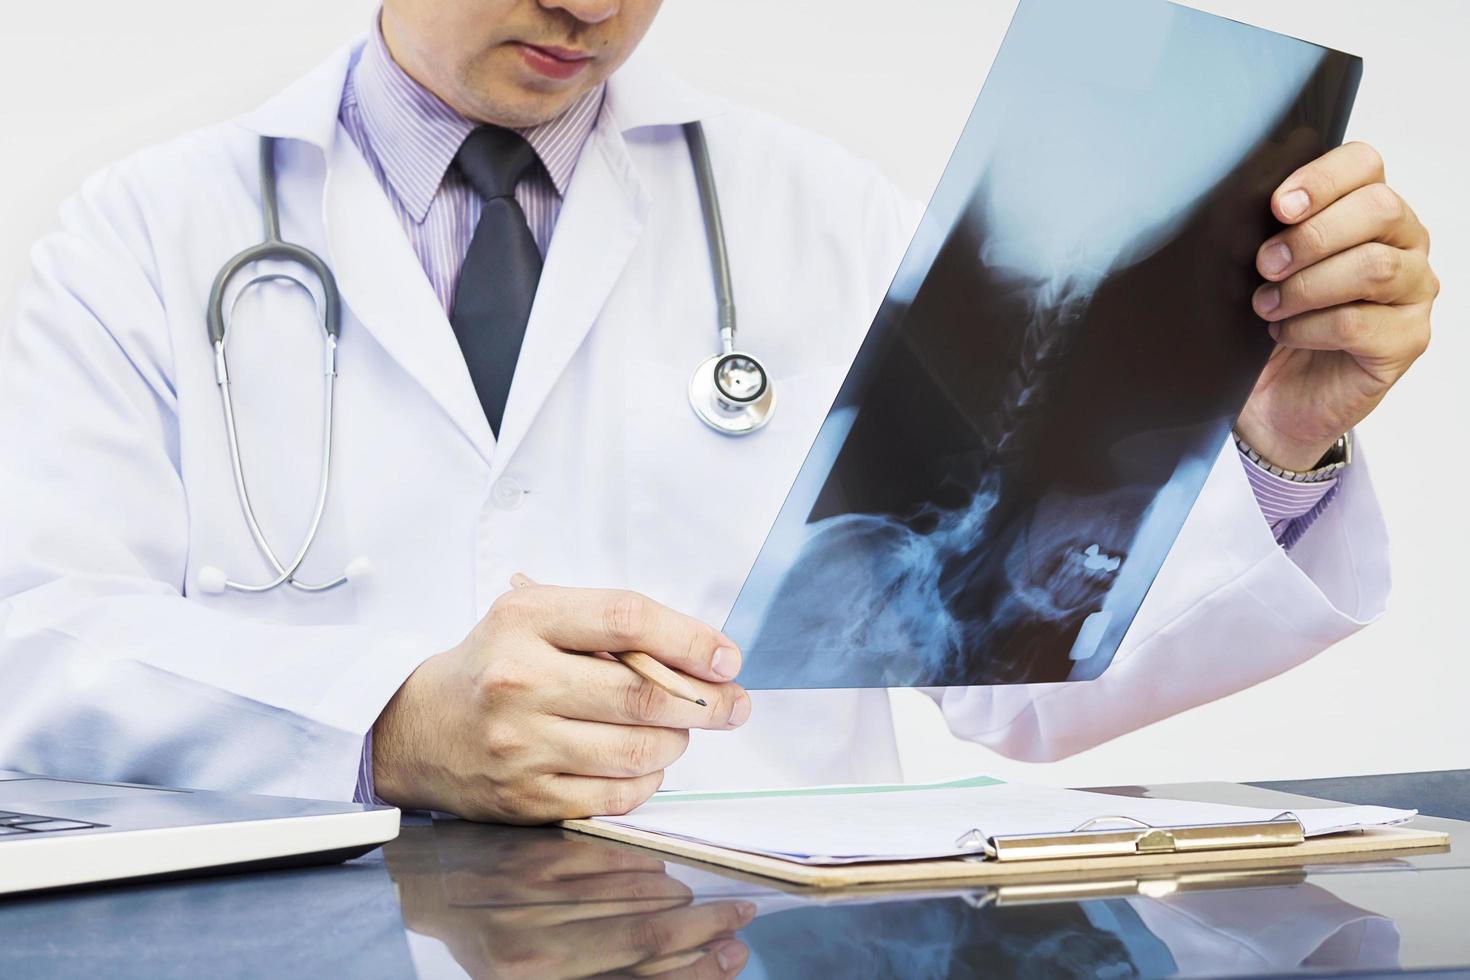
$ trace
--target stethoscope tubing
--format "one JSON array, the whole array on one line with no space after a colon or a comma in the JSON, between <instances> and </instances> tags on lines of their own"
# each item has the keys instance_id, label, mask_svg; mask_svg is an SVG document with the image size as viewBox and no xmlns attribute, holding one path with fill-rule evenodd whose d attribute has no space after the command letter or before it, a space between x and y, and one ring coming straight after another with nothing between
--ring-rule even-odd
<instances>
[{"instance_id":1,"label":"stethoscope tubing","mask_svg":"<svg viewBox=\"0 0 1470 980\"><path fill-rule=\"evenodd\" d=\"M694 171L716 295L719 334L723 354L734 352L737 328L737 315L721 208L719 204L713 168L703 127L697 120L684 124L683 130Z\"/></svg>"},{"instance_id":2,"label":"stethoscope tubing","mask_svg":"<svg viewBox=\"0 0 1470 980\"><path fill-rule=\"evenodd\" d=\"M341 298L334 276L327 264L310 249L284 241L281 235L273 136L260 138L258 158L264 240L233 256L219 271L211 287L206 316L224 419L234 484L244 520L258 550L275 574L266 583L238 583L213 570L227 590L259 594L287 585L305 592L324 592L348 582L348 573L322 583L301 582L294 577L318 536L329 492L333 442L337 344L340 334ZM236 294L227 317L224 307L230 284L252 264L270 260L296 264L316 276L321 288L320 316L324 349L323 421L318 486L310 524L290 562L282 562L267 539L254 510L246 479L232 396L225 338L239 298L253 286L268 281L286 281L315 296L303 280L285 273L268 273L251 278ZM755 357L736 351L737 317L722 215L706 138L701 124L696 120L683 126L696 183L715 289L721 354L700 363L690 389L691 403L701 420L726 435L742 435L764 426L775 403L764 368ZM760 388L745 399L721 393L718 369L732 357L740 357L760 378Z\"/></svg>"},{"instance_id":3,"label":"stethoscope tubing","mask_svg":"<svg viewBox=\"0 0 1470 980\"><path fill-rule=\"evenodd\" d=\"M274 157L275 137L261 137L258 158L264 240L243 250L229 260L218 272L212 286L207 308L206 320L211 344L223 343L227 327L224 310L224 296L230 282L250 264L273 259L302 265L311 270L322 286L322 325L325 332L335 339L340 337L341 297L332 270L321 258L309 249L285 241L281 238Z\"/></svg>"},{"instance_id":4,"label":"stethoscope tubing","mask_svg":"<svg viewBox=\"0 0 1470 980\"><path fill-rule=\"evenodd\" d=\"M258 157L264 241L248 248L231 258L220 270L212 285L206 319L214 355L216 383L219 389L234 482L241 511L256 547L276 574L266 583L252 584L225 579L224 587L237 592L264 593L286 584L305 592L321 592L338 587L348 581L345 574L323 583L302 582L294 577L319 533L330 484L335 394L337 339L340 333L340 294L331 270L320 257L308 249L281 240L274 158L274 137L261 137ZM251 264L266 260L293 262L310 270L319 279L322 295L320 313L323 341L324 398L319 479L311 521L290 563L282 563L263 532L255 512L246 480L231 390L226 344L227 327L241 296L254 285L277 280L298 286L315 300L315 295L303 281L287 273L268 273L249 279L235 296L227 319L223 301L231 282Z\"/></svg>"}]
</instances>

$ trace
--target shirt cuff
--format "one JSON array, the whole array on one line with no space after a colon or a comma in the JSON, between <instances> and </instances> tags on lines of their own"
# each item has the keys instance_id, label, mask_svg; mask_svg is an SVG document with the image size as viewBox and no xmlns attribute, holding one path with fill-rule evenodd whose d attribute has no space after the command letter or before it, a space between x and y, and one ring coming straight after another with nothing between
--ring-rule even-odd
<instances>
[{"instance_id":1,"label":"shirt cuff","mask_svg":"<svg viewBox=\"0 0 1470 980\"><path fill-rule=\"evenodd\" d=\"M370 728L363 741L363 747L360 756L354 802L362 804L387 805L384 801L376 796L373 777L373 734Z\"/></svg>"},{"instance_id":2,"label":"shirt cuff","mask_svg":"<svg viewBox=\"0 0 1470 980\"><path fill-rule=\"evenodd\" d=\"M1279 477L1253 462L1242 450L1239 455L1255 498L1278 543L1287 549L1294 545L1335 497L1338 484L1338 477L1311 483L1301 483Z\"/></svg>"}]
</instances>

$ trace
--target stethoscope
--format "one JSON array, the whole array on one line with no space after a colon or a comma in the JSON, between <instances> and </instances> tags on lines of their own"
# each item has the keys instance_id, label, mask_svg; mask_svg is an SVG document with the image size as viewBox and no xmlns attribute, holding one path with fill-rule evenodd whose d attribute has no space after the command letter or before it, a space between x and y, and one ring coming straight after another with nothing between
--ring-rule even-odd
<instances>
[{"instance_id":1,"label":"stethoscope","mask_svg":"<svg viewBox=\"0 0 1470 980\"><path fill-rule=\"evenodd\" d=\"M696 121L683 126L693 166L711 263L716 296L721 352L701 361L694 371L688 387L689 401L697 416L716 431L729 435L745 435L760 429L769 421L775 405L775 390L763 365L754 355L736 349L737 323L729 263L714 176L702 125Z\"/></svg>"},{"instance_id":2,"label":"stethoscope","mask_svg":"<svg viewBox=\"0 0 1470 980\"><path fill-rule=\"evenodd\" d=\"M260 138L258 160L264 240L235 255L219 270L211 289L206 318L214 359L214 373L223 411L234 484L242 513L255 545L275 575L259 584L237 582L216 566L202 566L195 581L202 591L217 594L228 590L261 594L286 585L305 592L325 592L351 581L361 581L371 572L371 563L361 556L348 563L343 573L325 582L306 582L295 577L316 539L325 509L330 481L338 339L340 335L341 297L331 269L311 250L281 239L273 137ZM265 536L253 508L244 471L232 399L226 347L228 326L241 296L253 286L276 281L304 290L316 304L323 335L324 404L318 486L312 517L301 542L289 561L283 562ZM736 349L737 325L727 250L712 167L701 123L695 121L683 126L692 162L714 279L721 352L699 362L687 387L690 403L697 416L713 429L727 435L746 435L768 423L775 405L775 391L759 358ZM254 275L236 292L227 317L224 300L233 280L251 264L264 261L293 264L317 279L322 299L299 276L279 271Z\"/></svg>"}]
</instances>

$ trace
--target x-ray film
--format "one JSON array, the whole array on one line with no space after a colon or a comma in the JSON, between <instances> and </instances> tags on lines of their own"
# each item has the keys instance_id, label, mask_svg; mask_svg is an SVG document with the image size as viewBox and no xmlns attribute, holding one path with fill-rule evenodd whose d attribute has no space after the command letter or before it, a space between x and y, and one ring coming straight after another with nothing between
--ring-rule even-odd
<instances>
[{"instance_id":1,"label":"x-ray film","mask_svg":"<svg viewBox=\"0 0 1470 980\"><path fill-rule=\"evenodd\" d=\"M1361 73L1359 58L1158 0L1022 0L982 92L879 312L756 561L724 629L746 652L741 682L752 688L955 686L1095 679L1106 669L1146 595L1273 347L1264 325L1251 310L1256 248L1277 229L1268 196L1293 170L1340 143Z\"/></svg>"}]
</instances>

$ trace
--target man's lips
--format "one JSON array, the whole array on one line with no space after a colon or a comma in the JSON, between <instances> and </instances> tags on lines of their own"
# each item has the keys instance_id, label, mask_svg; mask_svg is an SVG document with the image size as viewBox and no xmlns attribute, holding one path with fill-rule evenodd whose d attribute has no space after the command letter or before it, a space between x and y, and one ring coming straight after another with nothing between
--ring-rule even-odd
<instances>
[{"instance_id":1,"label":"man's lips","mask_svg":"<svg viewBox=\"0 0 1470 980\"><path fill-rule=\"evenodd\" d=\"M592 55L587 52L553 46L534 45L524 42L517 42L516 46L529 68L548 78L561 81L570 79L585 69L592 59Z\"/></svg>"}]
</instances>

